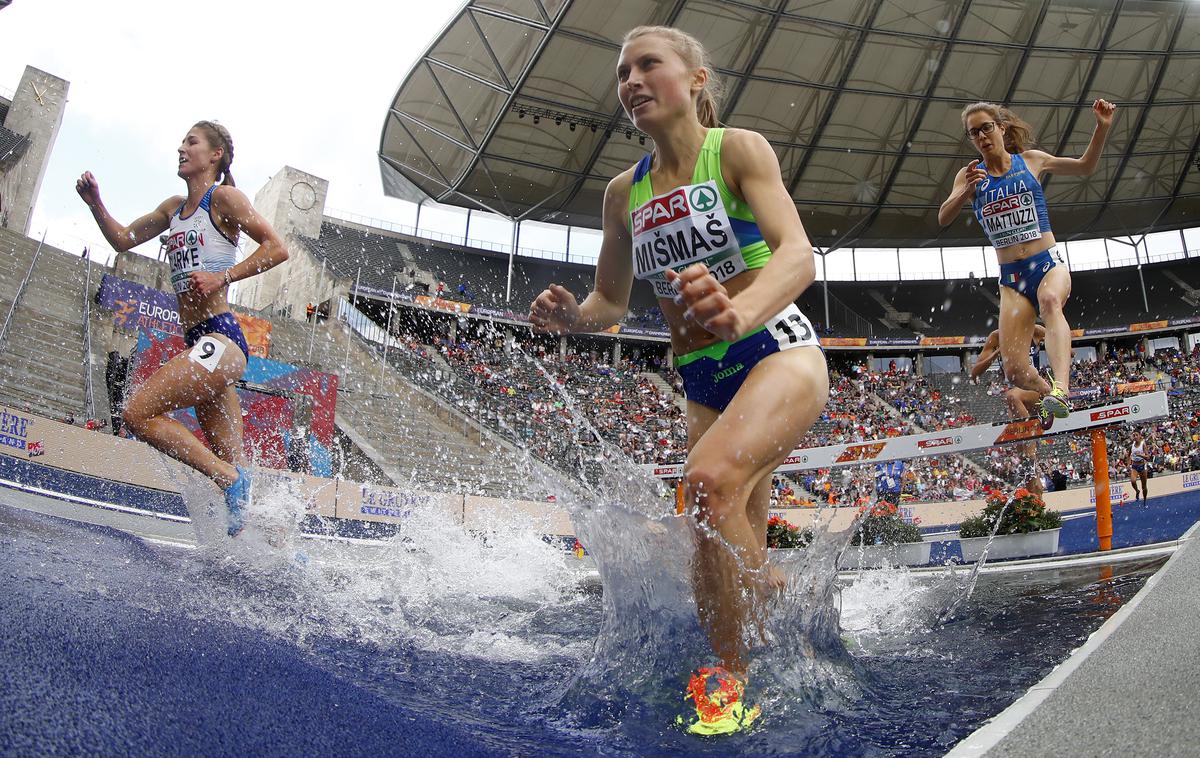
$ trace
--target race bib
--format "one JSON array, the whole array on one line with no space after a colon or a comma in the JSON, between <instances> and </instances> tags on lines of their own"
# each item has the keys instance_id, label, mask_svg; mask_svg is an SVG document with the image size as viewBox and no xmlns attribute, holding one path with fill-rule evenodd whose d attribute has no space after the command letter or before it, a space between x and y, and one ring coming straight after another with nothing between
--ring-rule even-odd
<instances>
[{"instance_id":1,"label":"race bib","mask_svg":"<svg viewBox=\"0 0 1200 758\"><path fill-rule=\"evenodd\" d=\"M980 222L994 247L1003 248L1024 242L1038 240L1041 236L1033 193L1027 190L984 204L980 210Z\"/></svg>"},{"instance_id":2,"label":"race bib","mask_svg":"<svg viewBox=\"0 0 1200 758\"><path fill-rule=\"evenodd\" d=\"M656 294L660 297L673 297L676 293L663 274L668 269L679 270L698 262L705 262L720 282L745 270L745 262L715 181L710 181L681 187L652 199L631 212L631 228L633 236L633 257L636 278L653 280Z\"/></svg>"},{"instance_id":3,"label":"race bib","mask_svg":"<svg viewBox=\"0 0 1200 758\"><path fill-rule=\"evenodd\" d=\"M743 257L739 252L722 260L714 260L710 259L701 261L707 265L717 281L722 283L747 270L747 266ZM679 293L674 285L666 279L664 274L656 274L650 280L656 296L660 298L673 298Z\"/></svg>"},{"instance_id":4,"label":"race bib","mask_svg":"<svg viewBox=\"0 0 1200 758\"><path fill-rule=\"evenodd\" d=\"M819 345L820 341L811 324L797 306L793 303L771 319L765 325L768 330L775 338L781 351L794 347Z\"/></svg>"},{"instance_id":5,"label":"race bib","mask_svg":"<svg viewBox=\"0 0 1200 758\"><path fill-rule=\"evenodd\" d=\"M205 335L199 339L188 354L189 358L197 363L211 373L215 371L226 348L225 343L209 335Z\"/></svg>"},{"instance_id":6,"label":"race bib","mask_svg":"<svg viewBox=\"0 0 1200 758\"><path fill-rule=\"evenodd\" d=\"M168 238L166 255L171 271L171 281L174 292L180 294L189 291L191 286L190 274L201 269L200 247L203 243L201 232L191 229L175 233Z\"/></svg>"}]
</instances>

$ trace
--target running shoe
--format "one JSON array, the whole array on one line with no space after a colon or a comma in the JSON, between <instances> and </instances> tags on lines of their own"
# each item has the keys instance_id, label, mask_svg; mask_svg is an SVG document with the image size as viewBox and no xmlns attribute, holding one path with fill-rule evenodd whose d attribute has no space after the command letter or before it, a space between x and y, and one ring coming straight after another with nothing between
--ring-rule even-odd
<instances>
[{"instance_id":1,"label":"running shoe","mask_svg":"<svg viewBox=\"0 0 1200 758\"><path fill-rule=\"evenodd\" d=\"M1041 403L1042 407L1046 408L1057 418L1064 418L1068 417L1072 409L1067 394L1055 379L1052 383L1051 392L1043 397Z\"/></svg>"},{"instance_id":2,"label":"running shoe","mask_svg":"<svg viewBox=\"0 0 1200 758\"><path fill-rule=\"evenodd\" d=\"M762 714L759 706L748 707L744 701L746 681L721 667L706 667L697 669L691 676L683 700L691 702L695 709L695 717L687 720L682 716L677 717L677 724L686 728L689 733L704 736L731 734L747 729Z\"/></svg>"},{"instance_id":3,"label":"running shoe","mask_svg":"<svg viewBox=\"0 0 1200 758\"><path fill-rule=\"evenodd\" d=\"M1052 428L1054 421L1054 415L1046 407L1044 403L1039 403L1037 409L1037 414L1042 431L1047 431Z\"/></svg>"},{"instance_id":4,"label":"running shoe","mask_svg":"<svg viewBox=\"0 0 1200 758\"><path fill-rule=\"evenodd\" d=\"M252 477L249 471L241 467L237 467L238 477L225 491L224 495L228 514L228 535L235 538L244 528L245 511L249 504L251 495Z\"/></svg>"}]
</instances>

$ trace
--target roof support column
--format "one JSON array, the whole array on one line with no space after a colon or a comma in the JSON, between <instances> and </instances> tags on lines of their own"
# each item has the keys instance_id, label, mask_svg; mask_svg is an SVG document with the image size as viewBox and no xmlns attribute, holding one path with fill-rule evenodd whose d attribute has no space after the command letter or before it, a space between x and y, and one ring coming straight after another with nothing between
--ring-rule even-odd
<instances>
[{"instance_id":1,"label":"roof support column","mask_svg":"<svg viewBox=\"0 0 1200 758\"><path fill-rule=\"evenodd\" d=\"M507 272L505 301L507 305L511 300L511 289L514 260L519 243L520 235L520 221L514 221L512 239L508 261Z\"/></svg>"}]
</instances>

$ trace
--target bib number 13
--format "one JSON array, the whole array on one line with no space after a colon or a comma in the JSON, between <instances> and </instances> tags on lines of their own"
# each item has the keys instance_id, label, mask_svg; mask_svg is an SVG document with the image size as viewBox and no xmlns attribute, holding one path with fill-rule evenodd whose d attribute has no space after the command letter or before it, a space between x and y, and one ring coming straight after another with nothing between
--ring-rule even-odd
<instances>
[{"instance_id":1,"label":"bib number 13","mask_svg":"<svg viewBox=\"0 0 1200 758\"><path fill-rule=\"evenodd\" d=\"M797 313L790 313L774 322L770 328L781 347L793 346L799 343L806 343L812 340L813 334L811 328L804 317Z\"/></svg>"}]
</instances>

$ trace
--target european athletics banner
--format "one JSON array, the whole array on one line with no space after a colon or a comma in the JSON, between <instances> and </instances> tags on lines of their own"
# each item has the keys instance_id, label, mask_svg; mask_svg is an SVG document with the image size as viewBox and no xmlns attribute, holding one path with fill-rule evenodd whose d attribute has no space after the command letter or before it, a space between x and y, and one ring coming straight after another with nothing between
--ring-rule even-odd
<instances>
[{"instance_id":1,"label":"european athletics banner","mask_svg":"<svg viewBox=\"0 0 1200 758\"><path fill-rule=\"evenodd\" d=\"M242 379L265 390L237 389L244 417L243 433L247 456L258 465L278 470L296 470L322 477L332 477L332 453L337 396L338 376L302 367L251 356ZM140 329L137 346L131 360L131 386L133 391L165 362L186 348L180 335ZM171 417L182 423L200 439L206 441L192 409L172 412ZM308 440L296 435L303 431Z\"/></svg>"},{"instance_id":2,"label":"european athletics banner","mask_svg":"<svg viewBox=\"0 0 1200 758\"><path fill-rule=\"evenodd\" d=\"M119 328L130 331L146 329L182 336L183 332L175 295L117 277L111 274L104 274L97 296L98 305L114 312L114 324ZM271 323L267 320L234 312L246 338L252 356L263 358L268 357L271 333Z\"/></svg>"}]
</instances>

